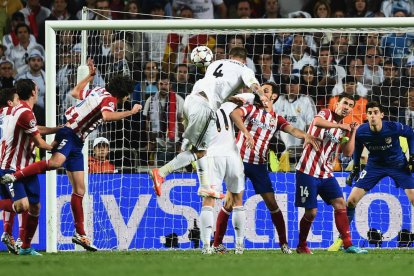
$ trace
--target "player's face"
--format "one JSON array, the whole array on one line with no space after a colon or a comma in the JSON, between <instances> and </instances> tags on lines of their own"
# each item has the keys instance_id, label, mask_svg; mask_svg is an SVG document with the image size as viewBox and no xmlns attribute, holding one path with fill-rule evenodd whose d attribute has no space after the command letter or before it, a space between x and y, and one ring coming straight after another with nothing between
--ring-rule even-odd
<instances>
[{"instance_id":1,"label":"player's face","mask_svg":"<svg viewBox=\"0 0 414 276\"><path fill-rule=\"evenodd\" d=\"M340 116L345 117L351 113L354 107L355 102L352 100L345 97L344 96L337 104L337 106L335 110L335 113Z\"/></svg>"},{"instance_id":2,"label":"player's face","mask_svg":"<svg viewBox=\"0 0 414 276\"><path fill-rule=\"evenodd\" d=\"M101 161L105 161L107 156L109 152L109 147L108 145L104 143L99 143L101 144L96 145L93 150L94 150L94 157L99 160Z\"/></svg>"},{"instance_id":3,"label":"player's face","mask_svg":"<svg viewBox=\"0 0 414 276\"><path fill-rule=\"evenodd\" d=\"M277 95L276 93L272 93L274 92L272 86L268 84L263 84L265 85L262 85L263 92L265 96L269 99L271 99L270 104L270 106L273 102L273 101L277 99Z\"/></svg>"},{"instance_id":4,"label":"player's face","mask_svg":"<svg viewBox=\"0 0 414 276\"><path fill-rule=\"evenodd\" d=\"M367 113L367 118L370 126L375 126L381 123L383 116L384 118L384 113L380 111L381 110L377 107L372 107L374 108L368 108Z\"/></svg>"}]
</instances>

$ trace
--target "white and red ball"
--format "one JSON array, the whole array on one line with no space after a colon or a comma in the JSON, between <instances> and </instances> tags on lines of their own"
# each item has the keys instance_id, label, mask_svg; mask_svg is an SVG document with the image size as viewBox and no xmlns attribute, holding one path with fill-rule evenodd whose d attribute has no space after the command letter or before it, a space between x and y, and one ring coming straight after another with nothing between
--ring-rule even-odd
<instances>
[{"instance_id":1,"label":"white and red ball","mask_svg":"<svg viewBox=\"0 0 414 276\"><path fill-rule=\"evenodd\" d=\"M194 48L191 53L191 59L192 63L196 65L198 67L206 67L210 65L213 60L213 54L211 50L206 46L198 46Z\"/></svg>"}]
</instances>

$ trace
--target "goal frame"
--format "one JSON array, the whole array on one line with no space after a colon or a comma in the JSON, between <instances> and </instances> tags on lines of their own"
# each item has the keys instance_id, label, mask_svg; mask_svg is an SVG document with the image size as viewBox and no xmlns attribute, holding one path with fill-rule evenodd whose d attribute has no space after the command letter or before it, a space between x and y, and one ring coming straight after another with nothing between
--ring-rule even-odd
<instances>
[{"instance_id":1,"label":"goal frame","mask_svg":"<svg viewBox=\"0 0 414 276\"><path fill-rule=\"evenodd\" d=\"M200 20L194 19L182 20L102 20L98 23L94 20L66 21L46 21L45 25L46 41L45 57L46 63L46 102L46 113L54 116L46 116L46 125L50 127L56 126L56 38L56 31L82 30L86 34L86 30L105 30L103 29L123 30L169 32L173 30L195 30L206 31L217 30L234 31L257 30L271 30L302 31L311 32L317 30L324 30L332 32L336 30L346 30L347 33L354 33L361 29L379 32L382 30L389 32L393 29L410 28L414 27L414 17L396 17L394 18L343 18L334 18L288 19L214 19ZM46 176L46 223L47 227L46 232L46 252L57 252L57 204L56 171L47 171ZM86 40L82 38L82 56L81 65L86 65ZM54 137L49 135L46 139L48 143L52 142ZM50 158L50 154L47 154L46 158ZM85 187L89 184L85 182Z\"/></svg>"}]
</instances>

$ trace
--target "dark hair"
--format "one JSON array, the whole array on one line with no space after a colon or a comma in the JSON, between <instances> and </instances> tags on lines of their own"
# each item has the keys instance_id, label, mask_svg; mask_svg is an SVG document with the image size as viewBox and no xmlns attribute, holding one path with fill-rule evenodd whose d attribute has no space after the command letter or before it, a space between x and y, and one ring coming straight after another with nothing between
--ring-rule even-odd
<instances>
[{"instance_id":1,"label":"dark hair","mask_svg":"<svg viewBox=\"0 0 414 276\"><path fill-rule=\"evenodd\" d=\"M114 75L109 81L105 88L111 95L118 99L122 99L127 96L131 94L134 90L135 82L127 76L119 75Z\"/></svg>"},{"instance_id":2,"label":"dark hair","mask_svg":"<svg viewBox=\"0 0 414 276\"><path fill-rule=\"evenodd\" d=\"M245 60L247 57L247 52L245 48L241 47L236 47L232 49L231 48L229 55L233 57L237 57Z\"/></svg>"},{"instance_id":3,"label":"dark hair","mask_svg":"<svg viewBox=\"0 0 414 276\"><path fill-rule=\"evenodd\" d=\"M187 5L183 5L183 7L182 5L179 11L180 11L180 16L181 14L184 10L188 10L192 12L193 13L194 13L192 8Z\"/></svg>"},{"instance_id":4,"label":"dark hair","mask_svg":"<svg viewBox=\"0 0 414 276\"><path fill-rule=\"evenodd\" d=\"M11 17L11 20L14 21L18 20L22 20L24 21L25 19L24 14L22 12L18 11L17 11L13 13Z\"/></svg>"},{"instance_id":5,"label":"dark hair","mask_svg":"<svg viewBox=\"0 0 414 276\"><path fill-rule=\"evenodd\" d=\"M340 93L342 94L339 94L338 98L338 102L339 102L344 98L350 99L351 100L355 103L356 100L354 96L349 94L344 93Z\"/></svg>"},{"instance_id":6,"label":"dark hair","mask_svg":"<svg viewBox=\"0 0 414 276\"><path fill-rule=\"evenodd\" d=\"M20 79L18 80L17 80L14 86L21 100L28 100L32 95L32 93L35 89L36 85L33 80L29 79Z\"/></svg>"},{"instance_id":7,"label":"dark hair","mask_svg":"<svg viewBox=\"0 0 414 276\"><path fill-rule=\"evenodd\" d=\"M357 84L357 79L356 81L355 77L351 76L347 76L344 78L343 79L344 84L354 83Z\"/></svg>"},{"instance_id":8,"label":"dark hair","mask_svg":"<svg viewBox=\"0 0 414 276\"><path fill-rule=\"evenodd\" d=\"M263 85L270 85L272 88L272 94L280 94L279 91L279 87L276 83L271 81L268 81L262 84Z\"/></svg>"},{"instance_id":9,"label":"dark hair","mask_svg":"<svg viewBox=\"0 0 414 276\"><path fill-rule=\"evenodd\" d=\"M27 24L23 23L20 23L16 25L15 30L14 29L16 36L18 33L19 28L24 27L26 28L29 34L31 34L31 30L29 26Z\"/></svg>"},{"instance_id":10,"label":"dark hair","mask_svg":"<svg viewBox=\"0 0 414 276\"><path fill-rule=\"evenodd\" d=\"M179 67L186 67L188 70L188 64L184 63L180 63L175 66L175 70L178 70Z\"/></svg>"},{"instance_id":11,"label":"dark hair","mask_svg":"<svg viewBox=\"0 0 414 276\"><path fill-rule=\"evenodd\" d=\"M2 88L4 89L0 89L0 107L7 106L8 106L8 101L13 101L15 93L16 94L17 94L17 90L14 88Z\"/></svg>"},{"instance_id":12,"label":"dark hair","mask_svg":"<svg viewBox=\"0 0 414 276\"><path fill-rule=\"evenodd\" d=\"M331 46L329 44L326 44L322 45L319 49L319 55L320 53L320 52L325 51L329 51L330 54L331 52Z\"/></svg>"},{"instance_id":13,"label":"dark hair","mask_svg":"<svg viewBox=\"0 0 414 276\"><path fill-rule=\"evenodd\" d=\"M163 72L162 74L161 72L160 78L159 76L158 80L166 80L166 79L170 80L170 78L168 74Z\"/></svg>"},{"instance_id":14,"label":"dark hair","mask_svg":"<svg viewBox=\"0 0 414 276\"><path fill-rule=\"evenodd\" d=\"M371 101L367 103L366 106L366 112L367 112L369 108L373 108L377 107L380 111L382 113L384 112L384 108L383 107L379 102L375 101Z\"/></svg>"}]
</instances>

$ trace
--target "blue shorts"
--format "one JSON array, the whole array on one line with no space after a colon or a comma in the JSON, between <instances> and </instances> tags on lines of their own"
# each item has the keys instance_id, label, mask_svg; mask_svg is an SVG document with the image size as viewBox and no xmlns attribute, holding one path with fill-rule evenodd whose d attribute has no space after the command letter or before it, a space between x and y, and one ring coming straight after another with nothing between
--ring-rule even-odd
<instances>
[{"instance_id":1,"label":"blue shorts","mask_svg":"<svg viewBox=\"0 0 414 276\"><path fill-rule=\"evenodd\" d=\"M406 166L398 167L385 167L372 164L368 163L363 171L361 171L358 181L356 181L355 186L356 187L363 189L367 191L371 190L381 179L387 176L393 179L397 188L408 189L414 189L414 179L411 174L410 170Z\"/></svg>"},{"instance_id":2,"label":"blue shorts","mask_svg":"<svg viewBox=\"0 0 414 276\"><path fill-rule=\"evenodd\" d=\"M268 173L267 168L267 164L254 164L243 162L245 176L249 178L251 181L253 185L256 194L270 193L274 193L274 190L270 179Z\"/></svg>"},{"instance_id":3,"label":"blue shorts","mask_svg":"<svg viewBox=\"0 0 414 276\"><path fill-rule=\"evenodd\" d=\"M58 152L62 154L67 158L63 166L65 167L67 171L84 171L84 162L83 158L82 149L84 144L82 140L73 132L73 130L67 127L63 127L56 133L55 140L58 144L57 148L52 150L52 154Z\"/></svg>"},{"instance_id":4,"label":"blue shorts","mask_svg":"<svg viewBox=\"0 0 414 276\"><path fill-rule=\"evenodd\" d=\"M295 207L303 207L309 209L317 208L317 196L320 195L323 200L329 205L331 200L343 197L342 190L337 181L335 177L327 178L316 178L307 174L305 174L299 171L296 171L296 186Z\"/></svg>"},{"instance_id":5,"label":"blue shorts","mask_svg":"<svg viewBox=\"0 0 414 276\"><path fill-rule=\"evenodd\" d=\"M30 204L36 204L40 202L40 186L37 175L27 177L13 183L5 185L0 185L0 194L3 199L11 199L13 202L21 199L27 197ZM0 170L0 177L8 173L14 173L14 171L8 170Z\"/></svg>"}]
</instances>

